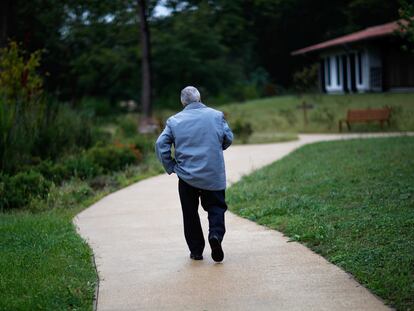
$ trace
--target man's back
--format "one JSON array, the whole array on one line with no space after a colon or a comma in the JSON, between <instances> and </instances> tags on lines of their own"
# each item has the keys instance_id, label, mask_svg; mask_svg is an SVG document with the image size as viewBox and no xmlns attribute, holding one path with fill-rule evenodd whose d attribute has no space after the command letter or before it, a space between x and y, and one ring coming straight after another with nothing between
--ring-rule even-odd
<instances>
[{"instance_id":1,"label":"man's back","mask_svg":"<svg viewBox=\"0 0 414 311\"><path fill-rule=\"evenodd\" d=\"M211 190L220 190L225 189L226 183L225 169L223 155L223 149L226 149L231 143L233 136L225 120L222 112L210 108L199 102L188 104L182 111L171 117L167 121L166 128L157 141L157 153L166 168L170 167L178 176L189 184L200 189ZM166 156L167 143L173 143L175 147L175 162L172 167L170 161Z\"/></svg>"}]
</instances>

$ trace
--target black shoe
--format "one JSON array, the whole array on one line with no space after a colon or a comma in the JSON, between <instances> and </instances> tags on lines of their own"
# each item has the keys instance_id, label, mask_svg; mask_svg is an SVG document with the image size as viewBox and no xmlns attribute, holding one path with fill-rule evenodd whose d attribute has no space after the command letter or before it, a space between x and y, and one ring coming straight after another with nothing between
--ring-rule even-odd
<instances>
[{"instance_id":1,"label":"black shoe","mask_svg":"<svg viewBox=\"0 0 414 311\"><path fill-rule=\"evenodd\" d=\"M224 256L224 254L221 246L221 242L217 236L213 236L209 238L209 242L211 249L212 252L211 253L212 259L216 262L220 262L223 260Z\"/></svg>"},{"instance_id":2,"label":"black shoe","mask_svg":"<svg viewBox=\"0 0 414 311\"><path fill-rule=\"evenodd\" d=\"M191 259L196 260L203 260L203 255L199 255L191 253L190 256Z\"/></svg>"}]
</instances>

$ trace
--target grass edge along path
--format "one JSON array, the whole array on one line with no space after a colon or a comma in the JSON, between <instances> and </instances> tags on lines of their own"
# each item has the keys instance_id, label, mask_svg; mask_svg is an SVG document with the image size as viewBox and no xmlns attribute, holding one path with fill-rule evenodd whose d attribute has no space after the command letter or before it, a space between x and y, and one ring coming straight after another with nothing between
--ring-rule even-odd
<instances>
[{"instance_id":1,"label":"grass edge along path","mask_svg":"<svg viewBox=\"0 0 414 311\"><path fill-rule=\"evenodd\" d=\"M99 279L94 264L92 250L85 240L78 234L73 218L80 212L105 196L139 181L160 174L160 166L150 167L133 176L126 176L123 172L118 186L86 195L70 207L56 208L39 212L32 212L28 210L20 210L0 213L0 310L93 310L94 302ZM76 186L80 192L85 184L81 182ZM56 191L62 191L59 187Z\"/></svg>"},{"instance_id":2,"label":"grass edge along path","mask_svg":"<svg viewBox=\"0 0 414 311\"><path fill-rule=\"evenodd\" d=\"M347 141L320 142L299 148L286 157L243 178L227 190L227 199L230 210L241 216L282 232L292 239L300 242L350 273L362 284L391 305L400 310L412 310L414 306L414 148L414 137L355 139Z\"/></svg>"}]
</instances>

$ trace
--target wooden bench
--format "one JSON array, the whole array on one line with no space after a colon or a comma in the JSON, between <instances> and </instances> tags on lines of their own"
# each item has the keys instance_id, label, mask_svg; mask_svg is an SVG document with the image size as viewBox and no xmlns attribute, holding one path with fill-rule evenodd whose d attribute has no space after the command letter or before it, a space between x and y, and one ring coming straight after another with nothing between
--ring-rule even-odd
<instances>
[{"instance_id":1,"label":"wooden bench","mask_svg":"<svg viewBox=\"0 0 414 311\"><path fill-rule=\"evenodd\" d=\"M348 110L346 119L341 119L339 122L339 131L342 132L342 124L344 121L347 125L348 130L352 130L351 129L350 123L360 123L364 122L367 123L375 121L381 122L380 123L381 128L383 128L384 121L385 123L386 121L389 127L390 124L391 108L387 107L383 107L385 108L375 109L353 110Z\"/></svg>"}]
</instances>

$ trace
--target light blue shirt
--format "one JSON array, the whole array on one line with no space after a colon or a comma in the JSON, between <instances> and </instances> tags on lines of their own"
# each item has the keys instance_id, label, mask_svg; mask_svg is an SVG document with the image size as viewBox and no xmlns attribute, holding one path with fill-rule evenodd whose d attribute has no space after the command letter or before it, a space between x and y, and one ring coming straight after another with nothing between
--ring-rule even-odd
<instances>
[{"instance_id":1,"label":"light blue shirt","mask_svg":"<svg viewBox=\"0 0 414 311\"><path fill-rule=\"evenodd\" d=\"M179 177L189 184L197 188L208 190L222 190L226 188L226 178L223 151L231 145L233 138L233 134L224 118L223 113L214 109L208 107L200 102L195 102L187 105L182 111L171 117L167 120L165 128L156 141L156 154L168 174L175 172ZM174 145L174 158L172 157L171 150L172 145Z\"/></svg>"}]
</instances>

